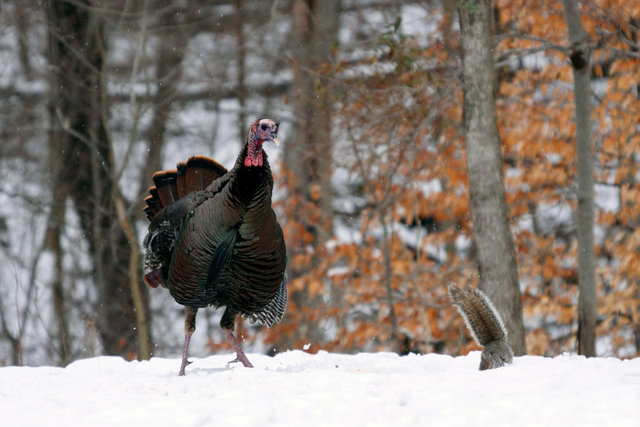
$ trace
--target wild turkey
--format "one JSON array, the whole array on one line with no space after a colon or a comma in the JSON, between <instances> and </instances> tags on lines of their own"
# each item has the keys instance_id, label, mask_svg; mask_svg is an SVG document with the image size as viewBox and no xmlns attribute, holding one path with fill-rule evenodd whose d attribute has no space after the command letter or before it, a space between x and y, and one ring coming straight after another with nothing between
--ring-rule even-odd
<instances>
[{"instance_id":1,"label":"wild turkey","mask_svg":"<svg viewBox=\"0 0 640 427\"><path fill-rule=\"evenodd\" d=\"M253 123L235 164L229 171L209 157L197 156L178 164L175 170L156 172L153 177L154 185L149 190L144 210L151 222L144 240L145 266L150 272L144 275L145 282L151 287L165 286L177 302L185 306L185 337L180 374L184 376L191 334L195 331L195 319L198 308L209 306L226 307L220 323L225 336L236 352L237 358L246 368L252 366L233 334L236 315L240 315L267 327L279 322L284 314L287 300L286 251L282 230L271 207L273 180L266 154L262 148L263 142L270 140L279 145L277 137L278 124L269 119L262 119Z\"/></svg>"}]
</instances>

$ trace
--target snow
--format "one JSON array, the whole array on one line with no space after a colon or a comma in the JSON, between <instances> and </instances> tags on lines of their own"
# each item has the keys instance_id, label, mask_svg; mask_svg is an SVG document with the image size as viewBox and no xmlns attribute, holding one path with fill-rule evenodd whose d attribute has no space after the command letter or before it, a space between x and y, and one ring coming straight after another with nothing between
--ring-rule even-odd
<instances>
[{"instance_id":1,"label":"snow","mask_svg":"<svg viewBox=\"0 0 640 427\"><path fill-rule=\"evenodd\" d=\"M594 201L597 207L606 212L616 212L620 210L620 188L616 185L604 185L596 183L594 186Z\"/></svg>"},{"instance_id":2,"label":"snow","mask_svg":"<svg viewBox=\"0 0 640 427\"><path fill-rule=\"evenodd\" d=\"M128 362L118 357L100 357L76 361L65 368L47 367L0 367L0 409L3 425L38 426L42 425L141 426L199 426L376 425L535 425L626 426L637 425L640 418L640 359L589 358L571 355L548 358L533 356L516 357L512 365L491 371L478 371L480 351L457 357L433 354L400 356L390 353L333 354L322 351L315 355L298 350L278 354L274 357L250 353L254 370L227 363L233 357L228 354L193 360L185 377L177 377L179 359L154 358L150 361Z\"/></svg>"}]
</instances>

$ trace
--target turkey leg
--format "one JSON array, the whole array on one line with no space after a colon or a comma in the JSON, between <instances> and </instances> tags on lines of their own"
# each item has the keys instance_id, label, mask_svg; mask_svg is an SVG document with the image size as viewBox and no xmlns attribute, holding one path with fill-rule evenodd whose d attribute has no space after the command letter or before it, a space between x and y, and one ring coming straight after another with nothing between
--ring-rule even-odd
<instances>
[{"instance_id":1,"label":"turkey leg","mask_svg":"<svg viewBox=\"0 0 640 427\"><path fill-rule=\"evenodd\" d=\"M188 350L190 339L192 335L195 330L195 321L198 308L186 306L185 309L185 338L181 366L179 373L179 376L185 376L185 369L187 364Z\"/></svg>"},{"instance_id":2,"label":"turkey leg","mask_svg":"<svg viewBox=\"0 0 640 427\"><path fill-rule=\"evenodd\" d=\"M232 346L236 352L237 358L232 362L240 361L244 367L248 367L252 368L253 366L248 359L242 349L231 330L225 327L222 327L222 330L226 338Z\"/></svg>"}]
</instances>

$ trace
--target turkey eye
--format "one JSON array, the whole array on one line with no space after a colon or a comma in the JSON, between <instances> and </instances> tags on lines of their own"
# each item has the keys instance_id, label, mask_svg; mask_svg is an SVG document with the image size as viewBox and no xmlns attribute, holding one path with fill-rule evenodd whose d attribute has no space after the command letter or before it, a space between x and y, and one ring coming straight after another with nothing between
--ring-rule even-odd
<instances>
[{"instance_id":1,"label":"turkey eye","mask_svg":"<svg viewBox=\"0 0 640 427\"><path fill-rule=\"evenodd\" d=\"M262 130L265 131L267 130L267 126L266 124L262 124L261 127Z\"/></svg>"}]
</instances>

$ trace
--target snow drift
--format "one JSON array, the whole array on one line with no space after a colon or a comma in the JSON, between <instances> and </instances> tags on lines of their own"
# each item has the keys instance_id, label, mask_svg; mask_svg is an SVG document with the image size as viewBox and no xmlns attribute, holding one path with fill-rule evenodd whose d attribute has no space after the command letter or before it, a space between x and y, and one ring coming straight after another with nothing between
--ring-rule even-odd
<instances>
[{"instance_id":1,"label":"snow drift","mask_svg":"<svg viewBox=\"0 0 640 427\"><path fill-rule=\"evenodd\" d=\"M256 368L250 369L227 363L235 357L230 354L196 359L187 367L187 377L177 377L180 360L157 358L140 362L129 362L117 357L99 357L77 361L64 368L50 367L6 367L0 369L0 418L5 426L75 425L80 426L206 426L395 425L594 425L637 426L640 419L640 359L591 358L569 355L547 358L532 356L517 357L511 366L489 371L478 371L480 351L456 358L437 354L399 356L389 353L346 355L323 352L314 355L300 351L290 351L273 357L257 354L248 355Z\"/></svg>"}]
</instances>

